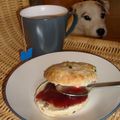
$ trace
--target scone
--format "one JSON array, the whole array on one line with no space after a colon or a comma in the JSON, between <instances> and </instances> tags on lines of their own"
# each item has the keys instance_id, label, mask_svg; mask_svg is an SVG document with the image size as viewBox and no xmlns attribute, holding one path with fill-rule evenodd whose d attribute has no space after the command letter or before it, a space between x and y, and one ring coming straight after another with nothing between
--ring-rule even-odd
<instances>
[{"instance_id":1,"label":"scone","mask_svg":"<svg viewBox=\"0 0 120 120\"><path fill-rule=\"evenodd\" d=\"M58 84L68 86L85 86L96 80L96 67L91 64L82 62L64 62L62 63L56 64L49 67L48 67L44 73L44 75L45 79L52 83L56 84L56 85Z\"/></svg>"},{"instance_id":2,"label":"scone","mask_svg":"<svg viewBox=\"0 0 120 120\"><path fill-rule=\"evenodd\" d=\"M47 81L40 85L37 89L35 95L35 102L41 112L49 116L61 116L72 115L76 113L86 104L88 99L88 95L84 96L71 96L65 95L56 90L56 85L68 86L70 87L72 86L76 88L74 89L77 89L81 87L86 86L91 83L95 82L96 80L97 75L96 74L96 67L93 65L88 63L80 62L70 62L66 61L68 62L64 62L56 64L55 64L47 68L44 72L44 77Z\"/></svg>"}]
</instances>

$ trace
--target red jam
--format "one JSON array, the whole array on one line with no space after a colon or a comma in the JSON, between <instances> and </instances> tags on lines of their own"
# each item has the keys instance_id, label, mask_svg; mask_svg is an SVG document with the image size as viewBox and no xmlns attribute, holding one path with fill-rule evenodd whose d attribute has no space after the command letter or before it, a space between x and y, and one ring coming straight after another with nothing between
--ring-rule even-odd
<instances>
[{"instance_id":1,"label":"red jam","mask_svg":"<svg viewBox=\"0 0 120 120\"><path fill-rule=\"evenodd\" d=\"M79 96L75 97L77 96L71 96L65 95L57 91L55 85L51 83L47 83L47 84L44 89L45 90L43 90L37 94L36 99L38 100L42 99L42 100L47 102L48 103L52 104L56 107L64 107L64 108L68 107L72 105L78 104L84 102L87 98L89 96L83 96L77 97ZM81 90L83 90L82 88ZM80 89L79 90L80 92Z\"/></svg>"}]
</instances>

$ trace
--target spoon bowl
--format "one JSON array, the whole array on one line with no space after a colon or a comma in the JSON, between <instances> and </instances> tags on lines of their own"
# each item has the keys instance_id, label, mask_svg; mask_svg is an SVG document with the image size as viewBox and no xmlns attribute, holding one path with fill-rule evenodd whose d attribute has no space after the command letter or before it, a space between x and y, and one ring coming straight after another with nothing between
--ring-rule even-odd
<instances>
[{"instance_id":1,"label":"spoon bowl","mask_svg":"<svg viewBox=\"0 0 120 120\"><path fill-rule=\"evenodd\" d=\"M96 83L90 84L86 86L76 87L72 86L68 86L56 85L56 89L61 93L69 96L87 96L88 94L93 88L98 87L105 87L116 86L120 85L120 81L117 81L113 82L108 82Z\"/></svg>"}]
</instances>

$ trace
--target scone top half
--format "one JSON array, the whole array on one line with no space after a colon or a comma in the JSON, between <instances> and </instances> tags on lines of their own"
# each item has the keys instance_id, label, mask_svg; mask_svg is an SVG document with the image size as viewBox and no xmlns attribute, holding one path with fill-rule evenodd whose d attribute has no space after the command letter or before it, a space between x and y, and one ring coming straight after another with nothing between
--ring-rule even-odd
<instances>
[{"instance_id":1,"label":"scone top half","mask_svg":"<svg viewBox=\"0 0 120 120\"><path fill-rule=\"evenodd\" d=\"M91 83L95 82L97 77L96 72L96 67L93 65L88 63L80 62L70 62L66 61L68 62L64 62L56 64L55 64L47 68L44 72L44 76L46 80L49 80L47 81L55 84L56 85L60 84L58 85L69 86L75 86L77 87L82 86L86 86Z\"/></svg>"}]
</instances>

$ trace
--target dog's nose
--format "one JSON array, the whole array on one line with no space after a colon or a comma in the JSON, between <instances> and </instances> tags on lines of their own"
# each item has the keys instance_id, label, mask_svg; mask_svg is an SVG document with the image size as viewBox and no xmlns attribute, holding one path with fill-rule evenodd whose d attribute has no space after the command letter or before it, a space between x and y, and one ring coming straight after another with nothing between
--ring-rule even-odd
<instances>
[{"instance_id":1,"label":"dog's nose","mask_svg":"<svg viewBox=\"0 0 120 120\"><path fill-rule=\"evenodd\" d=\"M100 28L96 30L96 31L98 35L98 36L102 37L104 35L105 31L103 28Z\"/></svg>"}]
</instances>

